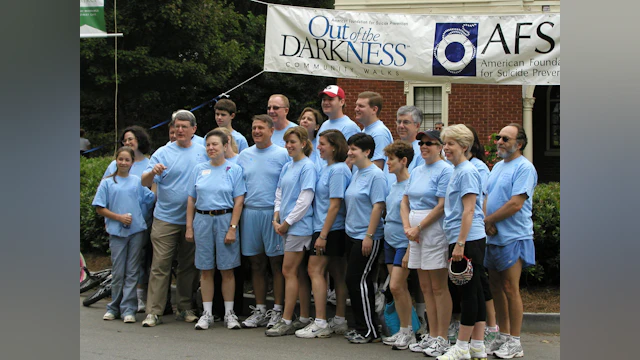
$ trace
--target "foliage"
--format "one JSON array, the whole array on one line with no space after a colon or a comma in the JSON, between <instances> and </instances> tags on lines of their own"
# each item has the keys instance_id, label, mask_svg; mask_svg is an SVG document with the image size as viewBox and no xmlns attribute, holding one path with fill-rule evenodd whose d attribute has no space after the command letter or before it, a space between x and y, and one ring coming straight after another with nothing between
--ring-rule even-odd
<instances>
[{"instance_id":1,"label":"foliage","mask_svg":"<svg viewBox=\"0 0 640 360\"><path fill-rule=\"evenodd\" d=\"M492 133L488 138L488 144L484 145L486 162L489 169L492 169L494 165L502 159L498 157L497 152L497 147L495 141L496 133Z\"/></svg>"},{"instance_id":2,"label":"foliage","mask_svg":"<svg viewBox=\"0 0 640 360\"><path fill-rule=\"evenodd\" d=\"M110 155L109 157L81 158L80 173L80 252L99 252L106 253L109 246L108 235L105 230L105 225L104 218L98 215L95 209L91 204L92 202L105 170L113 159Z\"/></svg>"},{"instance_id":3,"label":"foliage","mask_svg":"<svg viewBox=\"0 0 640 360\"><path fill-rule=\"evenodd\" d=\"M560 285L560 183L556 182L550 183L538 184L535 189L533 200L532 216L534 225L534 240L536 255L536 266L524 270L522 277L523 283L527 284Z\"/></svg>"}]
</instances>

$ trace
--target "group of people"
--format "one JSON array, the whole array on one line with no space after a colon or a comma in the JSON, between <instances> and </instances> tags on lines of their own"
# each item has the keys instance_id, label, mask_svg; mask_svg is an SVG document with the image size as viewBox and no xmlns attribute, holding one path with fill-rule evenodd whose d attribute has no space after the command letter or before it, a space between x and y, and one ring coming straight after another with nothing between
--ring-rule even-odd
<instances>
[{"instance_id":1,"label":"group of people","mask_svg":"<svg viewBox=\"0 0 640 360\"><path fill-rule=\"evenodd\" d=\"M524 356L519 337L523 311L518 286L521 269L535 264L531 204L537 176L534 166L521 154L528 142L522 126L514 123L503 128L495 140L501 161L490 171L484 162L484 150L474 129L462 124L421 132L422 112L414 106L401 106L397 111L396 131L400 139L395 140L379 117L384 99L377 92L361 92L355 104L355 119L363 129L344 114L345 96L344 89L332 84L319 93L326 122L318 110L305 107L296 124L288 120L289 100L279 93L269 97L266 114L252 116L251 134L255 145L248 147L244 136L231 128L237 105L225 98L215 104L216 127L203 138L196 135L196 117L187 110L174 111L170 125L170 141L146 159L149 143L145 130L135 125L123 131L122 145L99 186L93 204L106 219L113 262L113 297L102 319L134 322L137 309L144 308L147 315L141 325L149 328L161 323L166 310L172 262L177 258L177 319L195 323L195 330L208 329L213 322L214 271L220 270L225 311L224 323L228 329L266 327L266 336L327 337L341 333L353 344L381 341L397 350L407 349L443 360L486 358L488 353L504 359ZM374 308L379 262L386 264L400 325L398 332L388 337L381 336ZM241 322L233 311L235 287L234 269L241 265L241 255L249 258L255 301L251 315ZM326 312L327 272L332 278L336 296L336 315L329 319ZM413 295L418 316L429 326L418 342L411 323ZM268 266L273 276L274 306L267 311L266 299ZM200 285L204 312L198 317L191 296ZM346 308L349 297L355 322L347 325ZM311 290L315 301L315 319L311 319ZM300 299L300 315L296 318L293 311ZM408 284L411 272L419 281Z\"/></svg>"}]
</instances>

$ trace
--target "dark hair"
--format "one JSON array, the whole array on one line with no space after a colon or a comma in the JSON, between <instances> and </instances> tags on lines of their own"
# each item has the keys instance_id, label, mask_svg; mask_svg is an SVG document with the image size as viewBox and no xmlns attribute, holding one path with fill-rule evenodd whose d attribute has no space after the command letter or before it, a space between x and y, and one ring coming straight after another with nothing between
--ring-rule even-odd
<instances>
[{"instance_id":1,"label":"dark hair","mask_svg":"<svg viewBox=\"0 0 640 360\"><path fill-rule=\"evenodd\" d=\"M517 131L516 142L522 144L520 151L523 152L528 142L527 136L523 126L517 123L511 123L506 126L512 126L517 128Z\"/></svg>"},{"instance_id":2,"label":"dark hair","mask_svg":"<svg viewBox=\"0 0 640 360\"><path fill-rule=\"evenodd\" d=\"M85 130L84 129L80 129L80 137L83 137L85 134Z\"/></svg>"},{"instance_id":3,"label":"dark hair","mask_svg":"<svg viewBox=\"0 0 640 360\"><path fill-rule=\"evenodd\" d=\"M237 110L236 105L232 100L226 99L219 99L214 106L214 110L227 111L231 116L231 114L235 114Z\"/></svg>"},{"instance_id":4,"label":"dark hair","mask_svg":"<svg viewBox=\"0 0 640 360\"><path fill-rule=\"evenodd\" d=\"M347 157L348 147L347 142L342 132L338 130L332 129L327 130L319 134L319 137L324 137L334 149L335 151L333 154L333 160L336 162L344 162Z\"/></svg>"},{"instance_id":5,"label":"dark hair","mask_svg":"<svg viewBox=\"0 0 640 360\"><path fill-rule=\"evenodd\" d=\"M291 127L287 129L283 137L285 141L292 134L297 136L300 141L305 143L303 149L303 153L308 157L311 153L313 149L310 141L308 137L308 131L304 127L300 126L294 126L296 127Z\"/></svg>"},{"instance_id":6,"label":"dark hair","mask_svg":"<svg viewBox=\"0 0 640 360\"><path fill-rule=\"evenodd\" d=\"M133 149L127 146L123 146L119 148L118 149L115 154L115 159L117 160L118 155L122 152L127 152L131 155L132 161L135 159L135 154ZM117 183L116 178L117 172L117 168L116 166L116 171L110 175L109 175L104 178L106 179L112 176L114 183Z\"/></svg>"},{"instance_id":7,"label":"dark hair","mask_svg":"<svg viewBox=\"0 0 640 360\"><path fill-rule=\"evenodd\" d=\"M315 118L316 124L317 126L321 126L324 121L324 118L321 113L317 109L310 107L305 107L300 114L300 115L298 119L298 124L300 124L300 121L303 115L307 112L312 112Z\"/></svg>"},{"instance_id":8,"label":"dark hair","mask_svg":"<svg viewBox=\"0 0 640 360\"><path fill-rule=\"evenodd\" d=\"M481 143L478 135L476 131L472 126L464 124L466 125L473 134L474 138L474 142L472 146L471 147L471 152L472 158L474 157L486 164L485 155L485 151L484 147Z\"/></svg>"},{"instance_id":9,"label":"dark hair","mask_svg":"<svg viewBox=\"0 0 640 360\"><path fill-rule=\"evenodd\" d=\"M375 150L375 143L373 137L367 134L363 133L356 133L348 139L347 143L350 147L352 145L357 147L363 151L370 150L368 158L371 159Z\"/></svg>"},{"instance_id":10,"label":"dark hair","mask_svg":"<svg viewBox=\"0 0 640 360\"><path fill-rule=\"evenodd\" d=\"M215 128L207 133L204 138L205 140L205 145L206 143L206 139L211 136L216 136L220 138L222 142L223 145L226 145L229 141L229 136L225 133L219 128Z\"/></svg>"},{"instance_id":11,"label":"dark hair","mask_svg":"<svg viewBox=\"0 0 640 360\"><path fill-rule=\"evenodd\" d=\"M269 115L265 114L261 114L259 115L254 115L252 118L252 122L255 121L261 121L267 124L268 128L273 128L274 126L273 120Z\"/></svg>"},{"instance_id":12,"label":"dark hair","mask_svg":"<svg viewBox=\"0 0 640 360\"><path fill-rule=\"evenodd\" d=\"M377 106L377 110L376 114L378 117L382 109L383 104L383 100L382 96L378 93L376 92L366 91L359 94L357 98L364 98L368 99L368 103L370 107L372 107Z\"/></svg>"},{"instance_id":13,"label":"dark hair","mask_svg":"<svg viewBox=\"0 0 640 360\"><path fill-rule=\"evenodd\" d=\"M150 149L150 143L149 136L146 130L140 126L135 125L125 128L121 135L120 141L123 142L124 140L124 135L128 132L132 132L136 139L138 143L138 150L142 153L148 153Z\"/></svg>"},{"instance_id":14,"label":"dark hair","mask_svg":"<svg viewBox=\"0 0 640 360\"><path fill-rule=\"evenodd\" d=\"M407 162L406 167L408 168L409 164L410 164L414 157L414 152L412 144L402 140L395 140L394 142L388 145L384 148L384 152L386 156L394 155L396 157L401 160L403 158L407 157Z\"/></svg>"}]
</instances>

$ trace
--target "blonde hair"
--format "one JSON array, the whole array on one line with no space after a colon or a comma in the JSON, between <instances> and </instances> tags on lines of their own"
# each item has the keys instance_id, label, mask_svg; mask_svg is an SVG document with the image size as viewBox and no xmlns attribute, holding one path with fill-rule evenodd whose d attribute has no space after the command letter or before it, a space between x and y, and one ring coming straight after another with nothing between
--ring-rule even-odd
<instances>
[{"instance_id":1,"label":"blonde hair","mask_svg":"<svg viewBox=\"0 0 640 360\"><path fill-rule=\"evenodd\" d=\"M449 138L455 141L462 147L466 147L465 155L469 155L471 153L471 149L474 142L474 136L472 132L468 127L463 124L456 124L444 128L440 135L442 139L446 142L446 139Z\"/></svg>"},{"instance_id":2,"label":"blonde hair","mask_svg":"<svg viewBox=\"0 0 640 360\"><path fill-rule=\"evenodd\" d=\"M222 127L215 128L221 131L227 135L230 146L234 153L238 154L238 146L231 132L228 128Z\"/></svg>"},{"instance_id":3,"label":"blonde hair","mask_svg":"<svg viewBox=\"0 0 640 360\"><path fill-rule=\"evenodd\" d=\"M312 152L312 147L311 142L308 138L308 133L307 129L301 126L296 126L288 129L282 138L286 140L291 134L295 135L299 138L300 142L304 142L305 144L303 148L303 152L308 158Z\"/></svg>"}]
</instances>

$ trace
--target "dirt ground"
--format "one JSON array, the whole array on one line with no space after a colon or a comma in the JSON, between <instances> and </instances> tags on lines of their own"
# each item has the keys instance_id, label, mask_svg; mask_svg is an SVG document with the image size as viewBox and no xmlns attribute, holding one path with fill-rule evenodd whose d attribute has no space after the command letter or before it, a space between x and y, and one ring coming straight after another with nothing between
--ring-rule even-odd
<instances>
[{"instance_id":1,"label":"dirt ground","mask_svg":"<svg viewBox=\"0 0 640 360\"><path fill-rule=\"evenodd\" d=\"M530 287L521 289L521 294L525 312L544 313L560 313L560 289L557 287ZM111 267L111 261L109 256L90 254L84 254L88 267L91 271L95 271L106 268Z\"/></svg>"}]
</instances>

